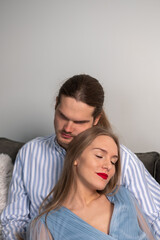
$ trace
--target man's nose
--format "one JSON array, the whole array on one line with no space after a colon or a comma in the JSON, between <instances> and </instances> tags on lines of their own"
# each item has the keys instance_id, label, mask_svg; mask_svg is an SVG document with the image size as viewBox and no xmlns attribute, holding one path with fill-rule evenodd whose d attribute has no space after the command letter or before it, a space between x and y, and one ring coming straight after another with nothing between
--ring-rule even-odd
<instances>
[{"instance_id":1,"label":"man's nose","mask_svg":"<svg viewBox=\"0 0 160 240\"><path fill-rule=\"evenodd\" d=\"M64 130L67 132L72 132L73 126L73 122L71 121L67 121L64 126Z\"/></svg>"}]
</instances>

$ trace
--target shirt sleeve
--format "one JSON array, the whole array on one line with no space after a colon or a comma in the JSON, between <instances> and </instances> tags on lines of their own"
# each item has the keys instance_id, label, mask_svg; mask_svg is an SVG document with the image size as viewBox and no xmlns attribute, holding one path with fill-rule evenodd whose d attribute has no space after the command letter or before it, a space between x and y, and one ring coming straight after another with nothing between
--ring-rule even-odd
<instances>
[{"instance_id":1,"label":"shirt sleeve","mask_svg":"<svg viewBox=\"0 0 160 240\"><path fill-rule=\"evenodd\" d=\"M144 166L142 162L139 160L137 156L128 149L122 145L121 148L121 153L122 173L121 184L127 188L134 196L137 200L145 216L153 231L153 232L158 239L160 239L160 190L160 186L156 181L150 174Z\"/></svg>"},{"instance_id":2,"label":"shirt sleeve","mask_svg":"<svg viewBox=\"0 0 160 240\"><path fill-rule=\"evenodd\" d=\"M23 179L24 175L23 170L23 164L21 160L22 158L22 154L23 150L19 150L21 151L21 153L19 152L16 159L13 171L12 179L10 185L8 195L8 200L6 208L3 211L1 215L1 219L2 231L3 239L8 240L13 240L17 239L15 234L19 233L23 236L25 232L25 228L29 221L30 221L29 214L29 208L30 202L24 186Z\"/></svg>"}]
</instances>

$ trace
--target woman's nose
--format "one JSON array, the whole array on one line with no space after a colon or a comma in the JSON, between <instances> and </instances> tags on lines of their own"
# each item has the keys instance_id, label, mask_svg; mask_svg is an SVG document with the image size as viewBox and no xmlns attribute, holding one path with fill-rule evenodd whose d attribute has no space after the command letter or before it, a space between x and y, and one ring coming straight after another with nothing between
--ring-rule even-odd
<instances>
[{"instance_id":1,"label":"woman's nose","mask_svg":"<svg viewBox=\"0 0 160 240\"><path fill-rule=\"evenodd\" d=\"M111 170L112 166L112 163L109 161L105 161L103 165L103 168L107 169L108 171Z\"/></svg>"}]
</instances>

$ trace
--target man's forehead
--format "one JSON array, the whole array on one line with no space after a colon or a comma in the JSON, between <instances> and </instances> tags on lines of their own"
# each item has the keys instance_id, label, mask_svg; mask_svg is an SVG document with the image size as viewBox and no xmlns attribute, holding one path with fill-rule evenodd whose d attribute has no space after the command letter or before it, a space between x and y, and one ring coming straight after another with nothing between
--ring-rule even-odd
<instances>
[{"instance_id":1,"label":"man's forehead","mask_svg":"<svg viewBox=\"0 0 160 240\"><path fill-rule=\"evenodd\" d=\"M62 95L61 100L58 106L58 107L61 112L66 115L70 114L74 115L72 114L76 115L76 114L83 118L83 116L91 117L92 116L95 109L95 107L89 105L81 101L77 101L75 98L63 96Z\"/></svg>"}]
</instances>

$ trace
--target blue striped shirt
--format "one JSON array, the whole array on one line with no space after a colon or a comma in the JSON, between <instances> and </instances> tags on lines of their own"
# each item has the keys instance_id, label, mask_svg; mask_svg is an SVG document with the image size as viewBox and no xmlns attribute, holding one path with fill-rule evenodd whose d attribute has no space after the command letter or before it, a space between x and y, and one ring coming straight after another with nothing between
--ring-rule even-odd
<instances>
[{"instance_id":1,"label":"blue striped shirt","mask_svg":"<svg viewBox=\"0 0 160 240\"><path fill-rule=\"evenodd\" d=\"M7 206L1 214L1 222L3 229L3 238L7 240L16 240L15 233L18 232L24 234L28 223L38 214L39 207L43 200L53 188L60 176L63 166L65 150L59 146L54 135L49 137L37 138L25 144L19 152L17 156L13 172L13 175L10 186ZM122 171L121 184L126 187L129 191L133 193L143 210L157 238L160 239L160 186L148 172L140 160L128 149L125 146L121 145L121 157Z\"/></svg>"}]
</instances>

